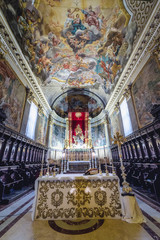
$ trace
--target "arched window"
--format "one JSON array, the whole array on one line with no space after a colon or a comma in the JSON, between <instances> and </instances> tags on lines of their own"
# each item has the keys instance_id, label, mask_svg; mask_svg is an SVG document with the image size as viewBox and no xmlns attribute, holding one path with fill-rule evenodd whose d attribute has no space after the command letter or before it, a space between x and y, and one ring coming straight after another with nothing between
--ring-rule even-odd
<instances>
[{"instance_id":1,"label":"arched window","mask_svg":"<svg viewBox=\"0 0 160 240\"><path fill-rule=\"evenodd\" d=\"M35 131L37 119L38 109L36 105L32 102L30 108L30 110L27 124L26 131L26 136L34 140L35 140Z\"/></svg>"},{"instance_id":2,"label":"arched window","mask_svg":"<svg viewBox=\"0 0 160 240\"><path fill-rule=\"evenodd\" d=\"M120 105L120 108L122 119L124 131L124 135L126 136L132 133L133 131L131 121L129 112L128 108L128 104L127 103L126 98L125 98Z\"/></svg>"}]
</instances>

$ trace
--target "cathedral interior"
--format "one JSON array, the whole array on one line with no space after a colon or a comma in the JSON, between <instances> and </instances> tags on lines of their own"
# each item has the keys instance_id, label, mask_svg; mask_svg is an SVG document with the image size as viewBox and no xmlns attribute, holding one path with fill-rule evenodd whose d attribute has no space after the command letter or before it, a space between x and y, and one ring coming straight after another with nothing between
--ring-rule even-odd
<instances>
[{"instance_id":1,"label":"cathedral interior","mask_svg":"<svg viewBox=\"0 0 160 240\"><path fill-rule=\"evenodd\" d=\"M160 33L160 0L38 0L0 0L0 240L67 240L71 239L122 240L160 240Z\"/></svg>"}]
</instances>

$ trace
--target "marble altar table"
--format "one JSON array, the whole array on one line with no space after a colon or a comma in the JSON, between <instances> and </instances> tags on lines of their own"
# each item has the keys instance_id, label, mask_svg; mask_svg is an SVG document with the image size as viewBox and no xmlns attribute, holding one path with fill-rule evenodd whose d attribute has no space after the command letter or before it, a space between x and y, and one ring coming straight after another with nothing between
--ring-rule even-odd
<instances>
[{"instance_id":1,"label":"marble altar table","mask_svg":"<svg viewBox=\"0 0 160 240\"><path fill-rule=\"evenodd\" d=\"M35 187L35 200L33 206L33 211L32 220L64 220L68 219L72 220L79 219L102 219L113 218L118 219L122 218L121 198L120 197L119 181L118 177L111 174L107 177L106 174L99 175L85 176L81 174L60 174L55 177L47 176L40 177L36 180Z\"/></svg>"}]
</instances>

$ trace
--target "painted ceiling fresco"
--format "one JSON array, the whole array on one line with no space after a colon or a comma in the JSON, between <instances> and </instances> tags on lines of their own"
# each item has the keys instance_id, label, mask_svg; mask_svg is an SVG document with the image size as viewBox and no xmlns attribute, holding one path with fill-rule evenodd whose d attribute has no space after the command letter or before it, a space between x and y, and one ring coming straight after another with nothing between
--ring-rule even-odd
<instances>
[{"instance_id":1,"label":"painted ceiling fresco","mask_svg":"<svg viewBox=\"0 0 160 240\"><path fill-rule=\"evenodd\" d=\"M74 93L70 94L64 94L55 101L52 105L52 109L54 109L57 114L61 117L66 118L64 117L68 117L68 112L89 112L89 116L93 118L97 116L104 108L104 106L102 102L99 98L95 96L93 98L93 94L89 93L85 93L81 92L82 93L77 92L76 94Z\"/></svg>"},{"instance_id":2,"label":"painted ceiling fresco","mask_svg":"<svg viewBox=\"0 0 160 240\"><path fill-rule=\"evenodd\" d=\"M92 91L101 87L106 95L110 95L114 88L132 51L133 43L137 28L135 23L128 14L121 0L55 0L13 0L11 1L3 0L3 11L12 30L26 58L39 82L43 89L48 86L60 87L61 91L72 88L92 88Z\"/></svg>"}]
</instances>

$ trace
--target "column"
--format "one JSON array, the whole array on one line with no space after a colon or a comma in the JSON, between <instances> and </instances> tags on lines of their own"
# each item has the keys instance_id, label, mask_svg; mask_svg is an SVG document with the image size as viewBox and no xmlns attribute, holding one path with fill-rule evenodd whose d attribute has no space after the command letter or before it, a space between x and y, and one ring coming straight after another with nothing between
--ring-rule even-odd
<instances>
[{"instance_id":1,"label":"column","mask_svg":"<svg viewBox=\"0 0 160 240\"><path fill-rule=\"evenodd\" d=\"M65 148L64 161L64 173L66 173L66 150Z\"/></svg>"},{"instance_id":2,"label":"column","mask_svg":"<svg viewBox=\"0 0 160 240\"><path fill-rule=\"evenodd\" d=\"M67 166L67 171L69 171L69 156L70 158L69 154L69 150L68 148L68 153Z\"/></svg>"},{"instance_id":3,"label":"column","mask_svg":"<svg viewBox=\"0 0 160 240\"><path fill-rule=\"evenodd\" d=\"M54 120L50 114L48 121L48 126L47 139L48 153L48 158L51 159L52 158L51 155L52 139L53 135L52 137L53 128Z\"/></svg>"},{"instance_id":4,"label":"column","mask_svg":"<svg viewBox=\"0 0 160 240\"><path fill-rule=\"evenodd\" d=\"M89 149L89 156L88 154L89 158L89 167L92 168L92 158L91 153L92 149Z\"/></svg>"},{"instance_id":5,"label":"column","mask_svg":"<svg viewBox=\"0 0 160 240\"><path fill-rule=\"evenodd\" d=\"M94 168L93 155L93 149L91 149L91 167Z\"/></svg>"},{"instance_id":6,"label":"column","mask_svg":"<svg viewBox=\"0 0 160 240\"><path fill-rule=\"evenodd\" d=\"M64 153L62 149L62 155L61 168L61 172L63 175L63 171L64 159Z\"/></svg>"},{"instance_id":7,"label":"column","mask_svg":"<svg viewBox=\"0 0 160 240\"><path fill-rule=\"evenodd\" d=\"M91 129L91 119L89 116L88 121L88 147L91 148L92 148L92 142Z\"/></svg>"},{"instance_id":8,"label":"column","mask_svg":"<svg viewBox=\"0 0 160 240\"><path fill-rule=\"evenodd\" d=\"M95 164L95 168L97 168L97 162L96 155L96 151L95 153L95 160L94 158L95 162L94 166Z\"/></svg>"},{"instance_id":9,"label":"column","mask_svg":"<svg viewBox=\"0 0 160 240\"><path fill-rule=\"evenodd\" d=\"M66 126L65 137L65 148L68 149L69 147L69 119L67 118L65 118L66 122Z\"/></svg>"},{"instance_id":10,"label":"column","mask_svg":"<svg viewBox=\"0 0 160 240\"><path fill-rule=\"evenodd\" d=\"M107 155L110 161L112 157L111 156L110 144L109 131L109 123L108 116L105 116L106 119L104 121L105 134L106 140L106 149L107 147L106 152L106 157Z\"/></svg>"}]
</instances>

